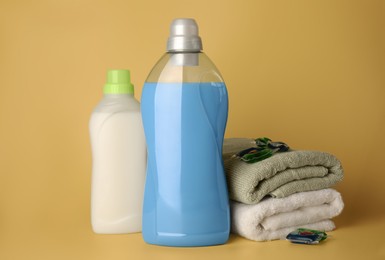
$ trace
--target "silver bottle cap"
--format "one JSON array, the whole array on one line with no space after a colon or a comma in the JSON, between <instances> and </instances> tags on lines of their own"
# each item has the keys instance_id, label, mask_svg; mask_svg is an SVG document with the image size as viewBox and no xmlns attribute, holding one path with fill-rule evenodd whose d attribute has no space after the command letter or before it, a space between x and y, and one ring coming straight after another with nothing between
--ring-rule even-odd
<instances>
[{"instance_id":1,"label":"silver bottle cap","mask_svg":"<svg viewBox=\"0 0 385 260\"><path fill-rule=\"evenodd\" d=\"M174 19L170 27L170 35L168 39L167 46L167 52L198 52L202 50L202 42L200 36L199 38L198 26L194 19L186 18L180 18L178 19Z\"/></svg>"}]
</instances>

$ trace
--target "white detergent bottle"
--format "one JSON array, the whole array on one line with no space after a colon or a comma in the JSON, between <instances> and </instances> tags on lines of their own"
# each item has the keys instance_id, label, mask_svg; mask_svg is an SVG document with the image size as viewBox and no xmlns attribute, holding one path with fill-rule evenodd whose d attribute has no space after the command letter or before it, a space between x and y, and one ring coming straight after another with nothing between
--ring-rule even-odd
<instances>
[{"instance_id":1,"label":"white detergent bottle","mask_svg":"<svg viewBox=\"0 0 385 260\"><path fill-rule=\"evenodd\" d=\"M92 177L91 200L91 219L93 232L103 234L115 234L140 232L142 224L142 208L146 166L146 147L139 102L134 97L134 88L130 81L130 72L126 70L109 70L107 77L107 82L103 90L104 96L93 112L89 123L92 151Z\"/></svg>"}]
</instances>

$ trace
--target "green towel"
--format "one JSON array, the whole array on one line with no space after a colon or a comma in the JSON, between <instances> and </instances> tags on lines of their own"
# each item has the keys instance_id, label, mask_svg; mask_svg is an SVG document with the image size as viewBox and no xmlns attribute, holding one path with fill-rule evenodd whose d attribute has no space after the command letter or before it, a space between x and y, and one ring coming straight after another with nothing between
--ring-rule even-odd
<instances>
[{"instance_id":1,"label":"green towel","mask_svg":"<svg viewBox=\"0 0 385 260\"><path fill-rule=\"evenodd\" d=\"M339 160L334 156L328 153L316 151L291 151L274 154L273 156L262 161L250 164L242 161L233 155L240 151L252 147L255 143L253 139L241 138L225 139L223 149L223 157L230 198L233 200L248 204L255 204L267 196L282 198L298 192L319 190L331 187L343 179L343 169Z\"/></svg>"}]
</instances>

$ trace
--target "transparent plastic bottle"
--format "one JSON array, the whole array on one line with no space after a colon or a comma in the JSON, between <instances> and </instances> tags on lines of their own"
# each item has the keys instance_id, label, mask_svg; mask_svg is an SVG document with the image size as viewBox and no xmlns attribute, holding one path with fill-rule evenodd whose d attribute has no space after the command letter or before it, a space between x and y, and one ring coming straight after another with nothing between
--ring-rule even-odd
<instances>
[{"instance_id":1,"label":"transparent plastic bottle","mask_svg":"<svg viewBox=\"0 0 385 260\"><path fill-rule=\"evenodd\" d=\"M111 234L140 232L142 227L142 208L146 166L146 147L139 102L133 96L134 88L130 81L130 74L128 70L108 70L107 83L104 88L104 97L94 110L91 116L89 127L90 131L92 150L92 176L91 199L91 217L92 227L95 233Z\"/></svg>"},{"instance_id":2,"label":"transparent plastic bottle","mask_svg":"<svg viewBox=\"0 0 385 260\"><path fill-rule=\"evenodd\" d=\"M175 19L171 25L171 32L168 42L167 51L151 71L145 83L141 100L141 108L148 152L148 158L143 211L143 237L146 243L171 246L201 246L223 244L228 240L230 225L228 196L222 158L222 147L228 112L228 97L226 87L220 74L208 57L203 53L197 25L193 19Z\"/></svg>"}]
</instances>

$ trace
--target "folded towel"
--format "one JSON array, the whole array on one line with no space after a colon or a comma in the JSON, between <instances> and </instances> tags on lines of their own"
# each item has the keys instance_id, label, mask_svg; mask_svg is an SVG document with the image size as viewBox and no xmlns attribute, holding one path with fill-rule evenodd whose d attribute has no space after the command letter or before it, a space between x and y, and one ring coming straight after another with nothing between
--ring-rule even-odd
<instances>
[{"instance_id":1,"label":"folded towel","mask_svg":"<svg viewBox=\"0 0 385 260\"><path fill-rule=\"evenodd\" d=\"M298 192L318 190L328 188L334 185L343 178L343 170L340 161L334 156L325 152L313 151L291 151L275 154L271 157L255 163L247 163L234 156L234 154L255 144L254 139L240 138L225 139L223 149L223 157L230 198L234 200L248 204L253 204L258 202L266 196L278 198L282 198Z\"/></svg>"},{"instance_id":2,"label":"folded towel","mask_svg":"<svg viewBox=\"0 0 385 260\"><path fill-rule=\"evenodd\" d=\"M280 239L284 239L288 233L300 227L324 231L330 231L334 229L336 225L330 219L340 214L344 205L340 193L332 189L324 189L322 190L297 193L284 198L267 198L258 203L253 205L249 205L237 202L231 202L232 225L232 232L240 235L251 240L262 241Z\"/></svg>"}]
</instances>

